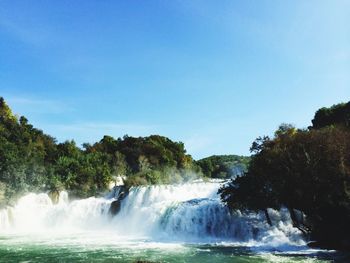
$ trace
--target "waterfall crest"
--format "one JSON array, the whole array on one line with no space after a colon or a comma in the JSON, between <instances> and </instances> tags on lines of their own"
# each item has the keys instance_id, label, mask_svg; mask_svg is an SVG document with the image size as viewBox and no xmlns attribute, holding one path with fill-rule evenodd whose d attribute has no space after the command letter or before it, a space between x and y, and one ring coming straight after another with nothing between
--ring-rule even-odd
<instances>
[{"instance_id":1,"label":"waterfall crest","mask_svg":"<svg viewBox=\"0 0 350 263\"><path fill-rule=\"evenodd\" d=\"M43 193L37 194L31 193L20 198L15 206L0 210L0 232L21 233L65 232L70 233L74 231L95 231L106 230L113 235L136 237L145 237L157 240L205 242L248 242L276 244L289 244L300 245L304 244L300 231L293 227L288 212L284 210L278 211L270 210L273 227L268 225L262 213L242 213L238 211L231 214L221 202L217 193L221 184L217 182L198 182L179 185L165 185L134 187L130 189L129 193L120 203L120 211L113 217L109 212L112 202L116 200L116 194L111 193L104 198L91 197L86 199L69 201L67 192L60 192L58 204L53 204L49 196ZM115 189L114 193L119 193L119 189Z\"/></svg>"}]
</instances>

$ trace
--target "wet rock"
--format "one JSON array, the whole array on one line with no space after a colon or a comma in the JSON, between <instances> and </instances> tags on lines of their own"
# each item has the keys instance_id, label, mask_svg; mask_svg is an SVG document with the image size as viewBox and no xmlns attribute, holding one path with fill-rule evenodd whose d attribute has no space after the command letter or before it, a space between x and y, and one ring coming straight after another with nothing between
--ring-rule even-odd
<instances>
[{"instance_id":1,"label":"wet rock","mask_svg":"<svg viewBox=\"0 0 350 263\"><path fill-rule=\"evenodd\" d=\"M350 251L350 241L348 240L343 240L333 241L330 240L326 241L312 241L307 244L309 247L314 248L331 250L348 251Z\"/></svg>"},{"instance_id":2,"label":"wet rock","mask_svg":"<svg viewBox=\"0 0 350 263\"><path fill-rule=\"evenodd\" d=\"M118 195L117 200L113 201L109 209L109 214L112 216L114 216L119 213L121 206L121 201L128 195L129 191L129 189L122 185Z\"/></svg>"},{"instance_id":3,"label":"wet rock","mask_svg":"<svg viewBox=\"0 0 350 263\"><path fill-rule=\"evenodd\" d=\"M122 202L118 199L119 200L116 200L112 202L110 207L109 210L109 215L110 213L113 217L114 216L120 211L121 205L120 203Z\"/></svg>"},{"instance_id":4,"label":"wet rock","mask_svg":"<svg viewBox=\"0 0 350 263\"><path fill-rule=\"evenodd\" d=\"M57 204L59 201L60 192L57 190L52 190L50 191L49 191L48 195L50 198L53 204Z\"/></svg>"}]
</instances>

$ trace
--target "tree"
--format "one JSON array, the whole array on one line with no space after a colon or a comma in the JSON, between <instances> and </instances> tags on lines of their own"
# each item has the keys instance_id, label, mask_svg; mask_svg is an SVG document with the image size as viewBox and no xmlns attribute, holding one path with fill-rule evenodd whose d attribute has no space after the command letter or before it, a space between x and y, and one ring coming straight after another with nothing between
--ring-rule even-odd
<instances>
[{"instance_id":1,"label":"tree","mask_svg":"<svg viewBox=\"0 0 350 263\"><path fill-rule=\"evenodd\" d=\"M329 108L324 107L320 109L316 112L313 121L312 119L312 123L313 125L309 128L313 128L317 129L328 126L333 125L343 125L347 127L350 127L350 102L346 103L342 103L334 105Z\"/></svg>"},{"instance_id":2,"label":"tree","mask_svg":"<svg viewBox=\"0 0 350 263\"><path fill-rule=\"evenodd\" d=\"M226 179L234 177L241 175L246 171L250 161L250 157L234 155L214 155L209 157L196 161L196 163L201 169L203 173L206 177L213 178L217 178Z\"/></svg>"},{"instance_id":3,"label":"tree","mask_svg":"<svg viewBox=\"0 0 350 263\"><path fill-rule=\"evenodd\" d=\"M24 116L17 118L6 103L0 96L0 196L5 196L7 200L0 200L0 203L7 202L27 191L56 191L65 189L77 197L83 197L98 194L106 190L115 176L120 175L127 176L129 186L143 184L171 183L189 179L192 171L200 173L200 169L189 154L186 154L183 142L175 142L164 136L154 135L146 137L132 137L127 135L122 138L115 139L111 136L105 135L100 141L93 144L83 144L83 149L79 148L73 140L57 143L55 139L42 131L33 127Z\"/></svg>"},{"instance_id":4,"label":"tree","mask_svg":"<svg viewBox=\"0 0 350 263\"><path fill-rule=\"evenodd\" d=\"M232 209L265 210L270 207L278 209L283 206L287 207L290 211L294 225L305 233L310 234L313 239L336 246L340 246L349 241L350 227L348 223L350 219L350 130L341 126L327 127L317 130L297 130L291 126L282 125L276 132L274 138L260 138L254 143L252 148L255 152L247 172L244 176L238 178L220 190L222 200ZM301 211L307 216L307 220L299 221L295 214L296 210Z\"/></svg>"}]
</instances>

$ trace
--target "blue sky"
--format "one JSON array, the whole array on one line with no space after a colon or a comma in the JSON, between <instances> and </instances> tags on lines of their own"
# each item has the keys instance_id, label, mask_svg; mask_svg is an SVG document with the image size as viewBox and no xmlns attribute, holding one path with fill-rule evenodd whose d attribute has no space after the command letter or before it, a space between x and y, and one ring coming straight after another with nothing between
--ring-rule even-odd
<instances>
[{"instance_id":1,"label":"blue sky","mask_svg":"<svg viewBox=\"0 0 350 263\"><path fill-rule=\"evenodd\" d=\"M260 135L271 135L281 122L287 122L306 128L318 108L350 100L350 1L219 1L215 0L167 1L86 1L0 1L0 96L4 96L16 114L26 116L33 124L62 141L66 139L75 139L77 143L98 141L105 133L117 137L125 135L140 136L160 134L185 143L188 152L197 158L215 154L249 154L250 143Z\"/></svg>"}]
</instances>

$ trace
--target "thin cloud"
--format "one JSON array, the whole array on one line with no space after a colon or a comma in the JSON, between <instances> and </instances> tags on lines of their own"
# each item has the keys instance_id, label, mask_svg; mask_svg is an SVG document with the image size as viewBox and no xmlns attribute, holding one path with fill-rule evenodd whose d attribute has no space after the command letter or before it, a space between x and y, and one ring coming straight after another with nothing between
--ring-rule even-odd
<instances>
[{"instance_id":1,"label":"thin cloud","mask_svg":"<svg viewBox=\"0 0 350 263\"><path fill-rule=\"evenodd\" d=\"M14 109L16 113L22 113L20 114L28 113L32 113L55 114L60 114L60 113L72 111L74 109L70 106L65 104L59 101L47 99L27 98L10 96L6 96L4 97L8 104Z\"/></svg>"}]
</instances>

